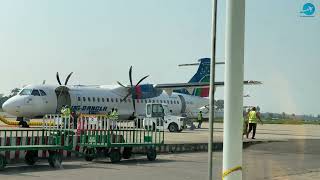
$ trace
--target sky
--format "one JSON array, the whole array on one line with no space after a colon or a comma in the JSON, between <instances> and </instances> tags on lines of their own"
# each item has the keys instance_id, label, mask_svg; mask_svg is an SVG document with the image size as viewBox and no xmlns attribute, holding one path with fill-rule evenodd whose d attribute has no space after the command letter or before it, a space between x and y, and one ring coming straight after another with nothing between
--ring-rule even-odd
<instances>
[{"instance_id":1,"label":"sky","mask_svg":"<svg viewBox=\"0 0 320 180\"><path fill-rule=\"evenodd\" d=\"M1 79L0 93L8 94L11 89L29 84L40 84L44 79L49 84L56 84L55 73L59 72L63 80L70 72L74 72L68 84L114 84L119 81L125 84L129 84L128 69L133 65L133 77L135 82L145 75L151 76L143 82L148 83L163 83L188 82L196 71L196 67L177 67L182 63L195 63L199 58L211 56L211 0L196 1L192 0L96 0L92 1L82 0L30 0L26 1L9 0L0 2L0 55ZM244 79L249 80L259 80L263 82L262 86L245 87L244 92L252 97L244 99L244 105L259 105L262 112L283 112L301 114L320 114L318 106L320 88L318 75L320 48L320 0L246 0L246 6ZM224 61L225 13L225 1L219 0L218 5L217 46L217 61ZM300 17L303 4L312 2L316 7L315 17ZM217 71L217 81L224 81L224 66L218 66ZM216 99L223 99L223 87L216 90Z\"/></svg>"}]
</instances>

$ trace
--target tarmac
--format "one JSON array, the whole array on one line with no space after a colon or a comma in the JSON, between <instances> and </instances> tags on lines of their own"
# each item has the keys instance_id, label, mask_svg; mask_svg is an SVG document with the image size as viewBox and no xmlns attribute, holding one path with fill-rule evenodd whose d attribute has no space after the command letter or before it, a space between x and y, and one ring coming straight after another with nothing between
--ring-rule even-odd
<instances>
[{"instance_id":1,"label":"tarmac","mask_svg":"<svg viewBox=\"0 0 320 180\"><path fill-rule=\"evenodd\" d=\"M19 163L9 164L5 171L0 173L0 179L38 179L42 178L51 179L89 179L101 179L105 177L112 180L129 178L142 180L147 179L205 179L207 175L207 144L209 132L208 131L208 123L203 123L203 128L192 130L187 129L179 133L165 132L165 145L161 150L157 161L153 162L146 161L146 157L136 156L132 159L123 161L118 164L111 164L109 159L99 159L92 162L86 162L81 159L64 160L62 169L51 169L45 160L40 161L36 166L27 166ZM301 179L305 180L320 179L320 125L307 125L259 124L255 140L244 138L243 169L244 179L282 179ZM221 179L223 128L223 123L216 123L214 126L214 142L215 146L214 159L214 179ZM1 127L4 128L13 128L11 127Z\"/></svg>"}]
</instances>

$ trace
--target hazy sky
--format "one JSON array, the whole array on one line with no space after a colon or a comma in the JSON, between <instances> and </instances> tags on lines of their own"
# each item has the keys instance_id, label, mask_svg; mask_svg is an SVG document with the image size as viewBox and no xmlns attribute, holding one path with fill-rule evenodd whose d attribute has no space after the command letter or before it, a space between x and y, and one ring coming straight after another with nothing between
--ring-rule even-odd
<instances>
[{"instance_id":1,"label":"hazy sky","mask_svg":"<svg viewBox=\"0 0 320 180\"><path fill-rule=\"evenodd\" d=\"M177 67L181 63L191 63L202 57L210 57L211 6L211 0L134 0L96 0L92 1L82 0L30 0L26 1L8 0L0 2L0 45L1 81L0 92L7 94L13 87L20 87L26 84L40 83L44 80L51 84L56 83L55 74L58 70L63 78L72 70L74 74L69 84L114 84L118 80L124 83L129 83L128 70L130 65L134 66L134 77L135 81L147 74L151 76L144 82L156 83L187 82L196 71L196 67ZM255 87L245 87L245 93L249 93L252 97L245 99L245 105L259 105L263 111L295 113L319 114L320 90L318 70L320 64L319 60L320 50L320 0L247 0L246 9L245 75L245 79L263 81L264 85ZM219 4L217 56L219 60L224 60L224 46L225 0L220 0ZM305 2L313 2L317 8L315 17L300 17L301 8ZM217 72L218 80L223 80L224 66L219 66ZM217 98L223 98L223 88L217 90Z\"/></svg>"}]
</instances>

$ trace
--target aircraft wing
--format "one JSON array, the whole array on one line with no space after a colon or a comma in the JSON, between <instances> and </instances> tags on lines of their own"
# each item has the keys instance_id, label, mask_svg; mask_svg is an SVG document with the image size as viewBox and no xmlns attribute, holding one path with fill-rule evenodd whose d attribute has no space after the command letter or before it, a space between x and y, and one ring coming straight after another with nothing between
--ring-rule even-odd
<instances>
[{"instance_id":1,"label":"aircraft wing","mask_svg":"<svg viewBox=\"0 0 320 180\"><path fill-rule=\"evenodd\" d=\"M162 84L158 84L154 85L154 88L162 89L164 90L169 89L171 90L185 88L205 88L210 86L210 83L208 82L196 82L194 83L178 83ZM244 81L244 85L259 85L263 83L259 81ZM213 84L217 87L222 86L224 86L225 83L223 82L215 82L215 84Z\"/></svg>"}]
</instances>

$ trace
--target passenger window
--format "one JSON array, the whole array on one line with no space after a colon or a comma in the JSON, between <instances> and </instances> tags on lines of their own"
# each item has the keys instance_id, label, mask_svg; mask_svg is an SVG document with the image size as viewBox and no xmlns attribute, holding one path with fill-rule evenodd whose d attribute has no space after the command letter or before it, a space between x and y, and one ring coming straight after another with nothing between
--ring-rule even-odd
<instances>
[{"instance_id":1,"label":"passenger window","mask_svg":"<svg viewBox=\"0 0 320 180\"><path fill-rule=\"evenodd\" d=\"M84 103L86 100L86 98L84 96L83 99Z\"/></svg>"},{"instance_id":2,"label":"passenger window","mask_svg":"<svg viewBox=\"0 0 320 180\"><path fill-rule=\"evenodd\" d=\"M113 102L113 98L109 99L112 101L110 102Z\"/></svg>"},{"instance_id":3,"label":"passenger window","mask_svg":"<svg viewBox=\"0 0 320 180\"><path fill-rule=\"evenodd\" d=\"M90 103L91 99L91 98L89 97L87 98Z\"/></svg>"},{"instance_id":4,"label":"passenger window","mask_svg":"<svg viewBox=\"0 0 320 180\"><path fill-rule=\"evenodd\" d=\"M40 94L38 90L33 90L31 94L31 95L36 96L40 96Z\"/></svg>"},{"instance_id":5,"label":"passenger window","mask_svg":"<svg viewBox=\"0 0 320 180\"><path fill-rule=\"evenodd\" d=\"M92 98L93 102L95 102L95 97Z\"/></svg>"},{"instance_id":6,"label":"passenger window","mask_svg":"<svg viewBox=\"0 0 320 180\"><path fill-rule=\"evenodd\" d=\"M103 97L102 100L103 103L105 101Z\"/></svg>"},{"instance_id":7,"label":"passenger window","mask_svg":"<svg viewBox=\"0 0 320 180\"><path fill-rule=\"evenodd\" d=\"M172 105L173 103L172 99L171 101L170 101Z\"/></svg>"},{"instance_id":8,"label":"passenger window","mask_svg":"<svg viewBox=\"0 0 320 180\"><path fill-rule=\"evenodd\" d=\"M152 103L155 103L155 100L152 100Z\"/></svg>"},{"instance_id":9,"label":"passenger window","mask_svg":"<svg viewBox=\"0 0 320 180\"><path fill-rule=\"evenodd\" d=\"M97 98L97 101L100 102L100 98Z\"/></svg>"},{"instance_id":10,"label":"passenger window","mask_svg":"<svg viewBox=\"0 0 320 180\"><path fill-rule=\"evenodd\" d=\"M145 103L147 103L147 100L145 100Z\"/></svg>"},{"instance_id":11,"label":"passenger window","mask_svg":"<svg viewBox=\"0 0 320 180\"><path fill-rule=\"evenodd\" d=\"M118 102L118 98L117 99L116 97L115 102Z\"/></svg>"},{"instance_id":12,"label":"passenger window","mask_svg":"<svg viewBox=\"0 0 320 180\"><path fill-rule=\"evenodd\" d=\"M46 96L46 93L42 90L40 90L41 97L42 96Z\"/></svg>"},{"instance_id":13,"label":"passenger window","mask_svg":"<svg viewBox=\"0 0 320 180\"><path fill-rule=\"evenodd\" d=\"M82 98L78 97L78 101L81 101L81 99Z\"/></svg>"},{"instance_id":14,"label":"passenger window","mask_svg":"<svg viewBox=\"0 0 320 180\"><path fill-rule=\"evenodd\" d=\"M109 102L109 98L107 98L107 102Z\"/></svg>"},{"instance_id":15,"label":"passenger window","mask_svg":"<svg viewBox=\"0 0 320 180\"><path fill-rule=\"evenodd\" d=\"M139 99L136 99L136 102L139 103Z\"/></svg>"},{"instance_id":16,"label":"passenger window","mask_svg":"<svg viewBox=\"0 0 320 180\"><path fill-rule=\"evenodd\" d=\"M151 103L151 100L149 98L149 103Z\"/></svg>"},{"instance_id":17,"label":"passenger window","mask_svg":"<svg viewBox=\"0 0 320 180\"><path fill-rule=\"evenodd\" d=\"M162 103L162 100L160 100L160 103Z\"/></svg>"},{"instance_id":18,"label":"passenger window","mask_svg":"<svg viewBox=\"0 0 320 180\"><path fill-rule=\"evenodd\" d=\"M179 101L177 101L177 104L179 104Z\"/></svg>"}]
</instances>

